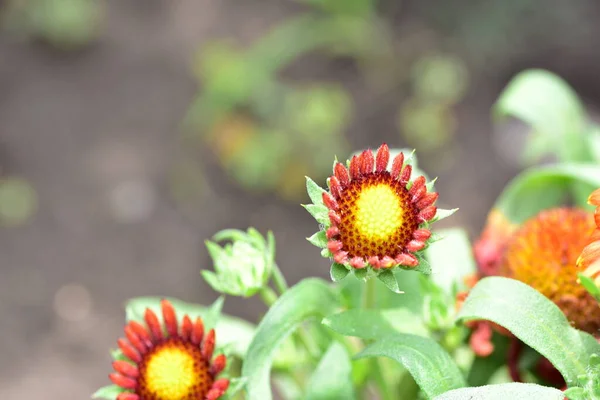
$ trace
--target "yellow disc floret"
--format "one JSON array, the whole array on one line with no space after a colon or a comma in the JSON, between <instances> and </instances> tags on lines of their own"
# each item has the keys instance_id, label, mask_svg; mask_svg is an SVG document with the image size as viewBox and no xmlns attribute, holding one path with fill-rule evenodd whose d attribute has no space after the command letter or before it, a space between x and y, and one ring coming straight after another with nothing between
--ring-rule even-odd
<instances>
[{"instance_id":1,"label":"yellow disc floret","mask_svg":"<svg viewBox=\"0 0 600 400\"><path fill-rule=\"evenodd\" d=\"M389 239L397 229L402 225L404 212L398 197L388 185L381 184L367 188L361 193L356 203L356 218L355 223L358 230L362 235L378 239Z\"/></svg>"},{"instance_id":2,"label":"yellow disc floret","mask_svg":"<svg viewBox=\"0 0 600 400\"><path fill-rule=\"evenodd\" d=\"M160 345L150 354L140 370L142 381L141 390L142 400L193 400L202 398L208 391L213 382L209 372L209 365L202 359L200 348L176 339L167 341Z\"/></svg>"}]
</instances>

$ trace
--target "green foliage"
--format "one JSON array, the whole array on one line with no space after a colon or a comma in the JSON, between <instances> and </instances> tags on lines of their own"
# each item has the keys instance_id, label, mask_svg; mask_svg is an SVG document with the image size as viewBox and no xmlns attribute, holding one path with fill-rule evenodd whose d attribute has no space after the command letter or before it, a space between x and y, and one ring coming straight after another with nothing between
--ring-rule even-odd
<instances>
[{"instance_id":1,"label":"green foliage","mask_svg":"<svg viewBox=\"0 0 600 400\"><path fill-rule=\"evenodd\" d=\"M304 400L331 400L344 399L351 400L355 398L351 376L351 361L346 350L341 344L334 342L323 356L307 384L307 392Z\"/></svg>"},{"instance_id":2,"label":"green foliage","mask_svg":"<svg viewBox=\"0 0 600 400\"><path fill-rule=\"evenodd\" d=\"M546 387L534 384L526 383L507 383L503 384L489 385L480 387L464 388L453 390L436 397L434 400L463 400L467 399L474 400L499 400L516 399L539 400L562 400L564 397L564 393L558 389Z\"/></svg>"},{"instance_id":3,"label":"green foliage","mask_svg":"<svg viewBox=\"0 0 600 400\"><path fill-rule=\"evenodd\" d=\"M461 372L454 361L440 345L431 339L413 335L398 333L390 336L386 336L366 347L357 357L377 357L381 356L390 358L398 362L408 370L427 397L431 398L453 389L464 387L466 384Z\"/></svg>"},{"instance_id":4,"label":"green foliage","mask_svg":"<svg viewBox=\"0 0 600 400\"><path fill-rule=\"evenodd\" d=\"M482 280L471 290L459 313L459 319L464 321L481 319L492 321L506 328L518 338L548 359L561 373L569 386L576 385L579 374L585 373L589 354L595 352L600 352L600 344L589 334L576 330L571 326L563 313L556 305L534 289L518 281L499 277L490 277Z\"/></svg>"},{"instance_id":5,"label":"green foliage","mask_svg":"<svg viewBox=\"0 0 600 400\"><path fill-rule=\"evenodd\" d=\"M258 327L254 338L250 344L242 371L242 376L246 377L248 381L246 392L249 400L272 400L270 385L270 368L277 350L281 344L294 330L300 324L308 319L316 317L322 317L333 312L339 301L329 287L322 281L315 279L307 279L293 287L279 298L262 320Z\"/></svg>"},{"instance_id":6,"label":"green foliage","mask_svg":"<svg viewBox=\"0 0 600 400\"><path fill-rule=\"evenodd\" d=\"M593 187L600 187L600 167L593 164L580 164L564 163L530 168L517 176L507 185L497 200L494 207L499 210L513 223L521 223L535 215L542 210L563 205L569 196L573 194L570 189L574 183L585 184L590 188L585 197L581 196L575 198L578 206L591 209L587 202L587 197L591 192Z\"/></svg>"}]
</instances>

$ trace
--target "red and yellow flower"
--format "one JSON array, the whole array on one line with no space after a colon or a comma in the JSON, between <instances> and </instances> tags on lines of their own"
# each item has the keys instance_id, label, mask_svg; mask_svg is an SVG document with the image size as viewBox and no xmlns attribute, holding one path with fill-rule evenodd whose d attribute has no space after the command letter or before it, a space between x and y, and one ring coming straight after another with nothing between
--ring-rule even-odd
<instances>
[{"instance_id":1,"label":"red and yellow flower","mask_svg":"<svg viewBox=\"0 0 600 400\"><path fill-rule=\"evenodd\" d=\"M422 175L411 181L412 166L404 161L404 153L399 153L392 161L391 169L388 169L390 154L388 146L384 143L375 154L369 149L352 158L347 167L340 163L334 164L333 175L328 179L329 191L323 193L322 199L328 213L328 220L325 224L327 247L335 263L358 269L370 266L376 269L391 268L397 266L416 267L420 261L414 254L424 249L431 234L426 224L436 216L437 209L435 204L439 194L428 191L425 179Z\"/></svg>"},{"instance_id":2,"label":"red and yellow flower","mask_svg":"<svg viewBox=\"0 0 600 400\"><path fill-rule=\"evenodd\" d=\"M215 332L211 329L206 335L202 319L198 317L194 322L185 314L180 327L174 309L170 302L163 300L161 304L164 327L155 313L147 308L144 316L146 327L135 321L129 322L124 329L126 338L118 339L118 346L128 360L117 360L113 362L114 373L108 375L113 383L125 390L117 396L117 400L217 400L224 394L230 384L228 379L216 379L220 372L225 368L226 358L222 354L213 358L215 343Z\"/></svg>"}]
</instances>

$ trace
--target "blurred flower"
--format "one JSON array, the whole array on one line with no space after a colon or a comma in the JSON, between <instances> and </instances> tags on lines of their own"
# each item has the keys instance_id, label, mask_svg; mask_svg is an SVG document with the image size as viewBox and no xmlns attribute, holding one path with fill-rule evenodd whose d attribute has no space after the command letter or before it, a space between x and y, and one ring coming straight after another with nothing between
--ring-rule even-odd
<instances>
[{"instance_id":1,"label":"blurred flower","mask_svg":"<svg viewBox=\"0 0 600 400\"><path fill-rule=\"evenodd\" d=\"M589 241L590 234L594 231L594 221L588 212L572 208L555 208L543 211L519 226L512 224L497 209L491 212L481 238L475 243L474 250L479 270L478 276L470 279L469 287L473 287L478 278L491 275L504 276L526 283L553 301L564 313L569 321L577 328L596 335L600 326L600 309L595 300L578 281L578 274L586 267L578 256ZM469 325L473 330L469 344L478 356L486 356L493 353L492 330L507 336L513 336L505 329L488 321L472 321ZM512 376L518 376L518 360L515 358L510 366ZM457 297L457 308L461 305L469 291L460 293ZM560 387L561 382L555 382Z\"/></svg>"},{"instance_id":2,"label":"blurred flower","mask_svg":"<svg viewBox=\"0 0 600 400\"><path fill-rule=\"evenodd\" d=\"M438 197L438 193L428 192L424 176L420 176L410 183L412 166L404 162L404 153L399 153L393 160L391 170L388 169L390 154L387 144L383 144L375 156L370 149L351 159L349 169L337 162L334 167L334 174L328 181L330 192L322 192L322 200L327 217L323 222L326 239L325 245L336 263L358 269L370 266L376 269L400 266L409 267L416 267L420 262L414 254L424 249L431 234L426 224L436 216L437 209L434 204Z\"/></svg>"},{"instance_id":3,"label":"blurred flower","mask_svg":"<svg viewBox=\"0 0 600 400\"><path fill-rule=\"evenodd\" d=\"M117 360L112 363L116 372L108 375L114 384L125 390L116 396L116 400L144 400L149 399L162 400L191 399L216 400L224 394L229 385L229 379L216 379L217 375L225 368L226 358L221 354L212 359L215 343L215 332L211 329L205 336L203 321L199 317L193 323L187 314L183 317L180 330L174 307L166 300L162 300L161 305L164 323L162 324L154 312L147 308L144 317L147 328L134 321L129 322L124 329L127 339L119 339L118 344L127 360Z\"/></svg>"},{"instance_id":4,"label":"blurred flower","mask_svg":"<svg viewBox=\"0 0 600 400\"><path fill-rule=\"evenodd\" d=\"M269 279L274 265L275 241L272 233L268 232L266 240L256 229L249 228L247 233L239 230L225 230L214 235L217 241L228 240L232 241L223 247L213 242L207 240L206 245L213 261L215 272L204 270L202 275L209 285L215 290L222 293L237 296L249 297L255 294L266 285Z\"/></svg>"},{"instance_id":5,"label":"blurred flower","mask_svg":"<svg viewBox=\"0 0 600 400\"><path fill-rule=\"evenodd\" d=\"M583 250L577 261L578 269L583 271L583 275L593 279L596 285L600 285L600 189L596 189L590 196L588 200L589 204L596 206L595 215L594 214L596 228L589 240L589 243Z\"/></svg>"},{"instance_id":6,"label":"blurred flower","mask_svg":"<svg viewBox=\"0 0 600 400\"><path fill-rule=\"evenodd\" d=\"M486 225L480 238L474 243L474 255L480 272L483 276L496 275L501 262L505 249L512 234L518 227L513 224L498 210L493 209L488 216Z\"/></svg>"}]
</instances>

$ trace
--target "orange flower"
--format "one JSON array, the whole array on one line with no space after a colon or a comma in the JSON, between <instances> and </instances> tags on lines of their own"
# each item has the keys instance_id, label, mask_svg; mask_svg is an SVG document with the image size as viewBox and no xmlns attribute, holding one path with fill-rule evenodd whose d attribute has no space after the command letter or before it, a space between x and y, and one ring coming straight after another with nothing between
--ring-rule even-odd
<instances>
[{"instance_id":1,"label":"orange flower","mask_svg":"<svg viewBox=\"0 0 600 400\"><path fill-rule=\"evenodd\" d=\"M323 202L329 212L330 225L326 228L327 248L333 255L334 262L355 268L363 268L369 265L375 269L399 266L416 267L419 262L414 253L424 249L431 233L424 224L435 217L437 210L435 204L439 194L427 191L425 177L419 176L411 183L412 166L404 163L404 156L401 152L393 159L391 170L387 170L390 157L388 146L384 143L375 154L369 149L352 158L347 169L342 163L335 163L334 173L329 180L330 191L323 193Z\"/></svg>"},{"instance_id":2,"label":"orange flower","mask_svg":"<svg viewBox=\"0 0 600 400\"><path fill-rule=\"evenodd\" d=\"M156 314L147 308L144 317L147 328L134 321L129 322L124 329L127 339L118 339L118 345L129 361L120 360L114 361L113 366L116 372L109 375L113 383L127 391L117 395L117 400L217 400L224 394L229 385L229 379L216 379L217 375L225 368L226 358L222 354L212 358L215 345L215 332L211 329L205 336L203 321L198 317L194 323L186 314L179 329L174 307L166 300L162 300L161 305L166 333Z\"/></svg>"},{"instance_id":3,"label":"orange flower","mask_svg":"<svg viewBox=\"0 0 600 400\"><path fill-rule=\"evenodd\" d=\"M595 215L594 214L596 227L589 240L589 243L583 250L577 261L578 268L583 271L583 274L593 279L597 285L600 285L600 189L596 189L590 196L588 200L589 204L596 206Z\"/></svg>"}]
</instances>

